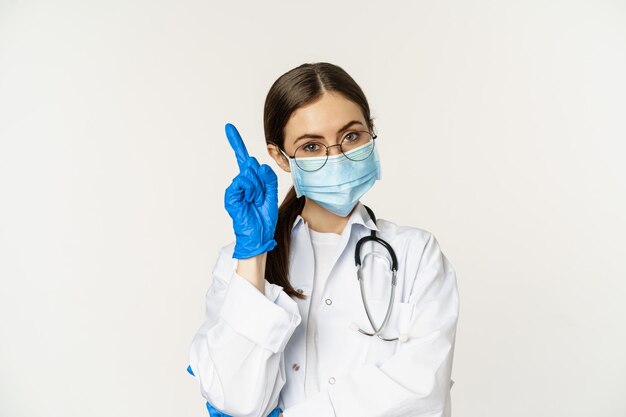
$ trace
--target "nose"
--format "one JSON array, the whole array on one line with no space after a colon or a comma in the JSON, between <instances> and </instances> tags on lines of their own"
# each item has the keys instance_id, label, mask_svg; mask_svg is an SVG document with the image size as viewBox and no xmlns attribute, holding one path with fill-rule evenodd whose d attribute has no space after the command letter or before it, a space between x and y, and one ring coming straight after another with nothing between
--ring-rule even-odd
<instances>
[{"instance_id":1,"label":"nose","mask_svg":"<svg viewBox=\"0 0 626 417\"><path fill-rule=\"evenodd\" d=\"M332 145L327 147L327 150L328 156L335 155L337 155L341 153L341 145L339 144L335 144L337 145ZM336 149L333 154L333 148L337 148Z\"/></svg>"}]
</instances>

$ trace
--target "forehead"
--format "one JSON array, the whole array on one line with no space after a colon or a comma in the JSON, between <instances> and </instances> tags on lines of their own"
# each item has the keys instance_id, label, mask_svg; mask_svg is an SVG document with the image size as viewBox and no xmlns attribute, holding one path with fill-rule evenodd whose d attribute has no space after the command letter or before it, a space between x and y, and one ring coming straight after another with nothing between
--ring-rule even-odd
<instances>
[{"instance_id":1,"label":"forehead","mask_svg":"<svg viewBox=\"0 0 626 417\"><path fill-rule=\"evenodd\" d=\"M352 120L358 120L365 124L365 121L360 107L354 102L335 92L326 92L321 98L314 102L299 108L293 112L285 127L284 133L286 141L291 141L303 134L311 134L330 135L334 137L338 130L348 122Z\"/></svg>"}]
</instances>

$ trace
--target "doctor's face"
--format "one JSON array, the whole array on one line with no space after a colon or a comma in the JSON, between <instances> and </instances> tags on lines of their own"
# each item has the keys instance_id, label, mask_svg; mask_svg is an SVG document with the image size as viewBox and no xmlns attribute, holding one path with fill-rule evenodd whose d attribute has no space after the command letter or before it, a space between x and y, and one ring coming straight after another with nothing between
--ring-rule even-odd
<instances>
[{"instance_id":1,"label":"doctor's face","mask_svg":"<svg viewBox=\"0 0 626 417\"><path fill-rule=\"evenodd\" d=\"M368 127L360 107L354 102L335 92L326 92L321 98L314 102L299 108L293 112L284 129L284 149L287 154L292 156L299 147L311 142L323 143L327 146L340 144L343 138L351 131L369 131ZM274 147L268 146L268 152L283 170L290 172L289 161ZM341 152L339 145L328 149L328 155L335 155Z\"/></svg>"}]
</instances>

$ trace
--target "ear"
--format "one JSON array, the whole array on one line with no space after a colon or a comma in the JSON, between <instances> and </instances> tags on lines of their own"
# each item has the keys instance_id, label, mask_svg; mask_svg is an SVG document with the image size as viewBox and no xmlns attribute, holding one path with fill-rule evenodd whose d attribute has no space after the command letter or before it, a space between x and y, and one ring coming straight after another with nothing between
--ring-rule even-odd
<instances>
[{"instance_id":1,"label":"ear","mask_svg":"<svg viewBox=\"0 0 626 417\"><path fill-rule=\"evenodd\" d=\"M268 153L281 169L286 172L292 172L287 158L280 150L277 145L272 143L267 143L267 149Z\"/></svg>"}]
</instances>

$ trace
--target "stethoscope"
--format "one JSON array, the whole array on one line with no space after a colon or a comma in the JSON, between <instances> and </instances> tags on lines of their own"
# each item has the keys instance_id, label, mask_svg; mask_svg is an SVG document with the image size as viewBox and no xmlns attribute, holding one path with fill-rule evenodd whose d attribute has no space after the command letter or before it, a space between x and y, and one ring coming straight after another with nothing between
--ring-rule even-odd
<instances>
[{"instance_id":1,"label":"stethoscope","mask_svg":"<svg viewBox=\"0 0 626 417\"><path fill-rule=\"evenodd\" d=\"M403 334L393 338L385 338L380 334L387 323L391 315L395 293L397 278L398 262L395 252L389 243L376 235L376 230L372 230L370 235L362 238L357 242L355 249L355 262L357 269L357 278L359 282L362 301L369 321L375 332L371 333L363 330L355 323L352 323L351 328L359 332L368 336L376 336L385 341L391 341L398 340L405 341L408 337ZM386 248L391 258L391 270L392 276L391 283L392 283L389 303L385 317L380 327L376 326L373 319L364 293L361 254L360 254L362 244L369 241L374 241L379 243ZM372 221L376 224L376 218L372 210L368 207L364 205ZM390 262L384 255L374 251L365 256L371 255L382 257L385 261Z\"/></svg>"}]
</instances>

